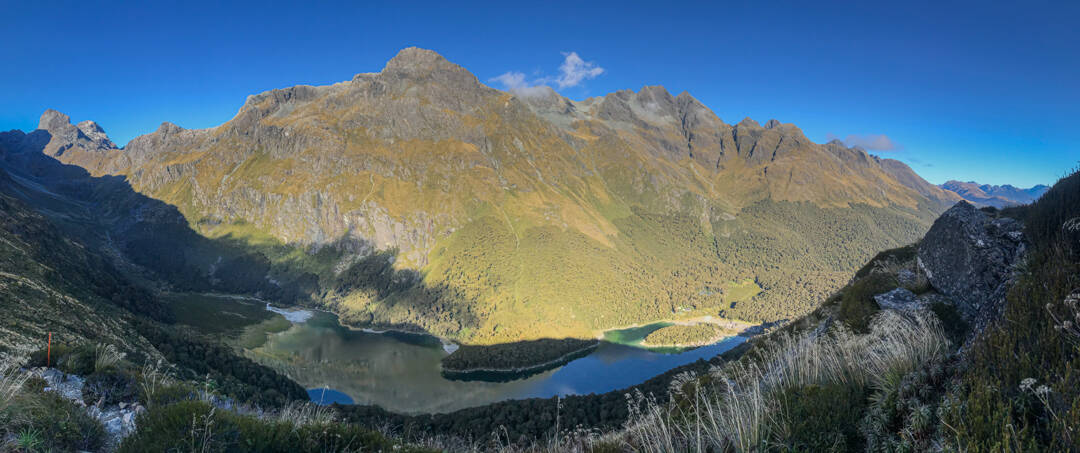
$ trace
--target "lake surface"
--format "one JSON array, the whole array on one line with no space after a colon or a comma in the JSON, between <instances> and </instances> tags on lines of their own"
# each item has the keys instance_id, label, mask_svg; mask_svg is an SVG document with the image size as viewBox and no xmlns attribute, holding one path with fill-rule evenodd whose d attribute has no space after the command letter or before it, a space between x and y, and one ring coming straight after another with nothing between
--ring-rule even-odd
<instances>
[{"instance_id":1,"label":"lake surface","mask_svg":"<svg viewBox=\"0 0 1080 453\"><path fill-rule=\"evenodd\" d=\"M351 329L340 325L335 314L318 311L305 311L301 314L283 313L274 313L235 328L227 336L236 340L250 358L280 371L307 388L314 401L378 405L389 410L402 413L446 412L511 399L606 392L635 385L675 367L721 354L746 340L742 337L731 337L714 345L674 352L649 350L632 346L637 336L643 337L662 324L613 333L620 343L602 342L593 353L555 369L510 382L459 381L446 379L441 374L440 361L447 353L441 341L435 337L390 331L380 333ZM260 302L214 297L212 303L231 314L250 313ZM206 296L183 295L174 302L175 309L182 311L187 307L205 310L210 302ZM286 325L276 318L283 316L293 319ZM217 332L230 330L214 325ZM182 320L199 318L177 315ZM235 320L236 316L213 318ZM261 343L251 338L265 338Z\"/></svg>"}]
</instances>

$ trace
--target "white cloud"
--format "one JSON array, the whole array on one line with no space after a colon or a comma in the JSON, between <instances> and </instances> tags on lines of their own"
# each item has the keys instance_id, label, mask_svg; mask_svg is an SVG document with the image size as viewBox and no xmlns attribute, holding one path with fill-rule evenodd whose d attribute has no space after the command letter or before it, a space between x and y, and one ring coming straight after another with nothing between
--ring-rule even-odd
<instances>
[{"instance_id":1,"label":"white cloud","mask_svg":"<svg viewBox=\"0 0 1080 453\"><path fill-rule=\"evenodd\" d=\"M853 147L857 146L869 151L898 151L904 148L900 145L884 134L850 134L843 141L846 146ZM838 138L831 133L827 135L827 140Z\"/></svg>"},{"instance_id":2,"label":"white cloud","mask_svg":"<svg viewBox=\"0 0 1080 453\"><path fill-rule=\"evenodd\" d=\"M543 84L541 80L536 80L531 83L527 81L524 73L514 71L510 71L490 79L489 81L498 83L502 85L504 90L510 91L520 96L524 96L528 97L539 96L551 90L547 85Z\"/></svg>"},{"instance_id":3,"label":"white cloud","mask_svg":"<svg viewBox=\"0 0 1080 453\"><path fill-rule=\"evenodd\" d=\"M489 81L501 83L504 87L504 89L513 90L529 86L526 82L524 73L514 71L510 71L493 78Z\"/></svg>"},{"instance_id":4,"label":"white cloud","mask_svg":"<svg viewBox=\"0 0 1080 453\"><path fill-rule=\"evenodd\" d=\"M584 81L592 79L604 73L604 69L593 62L586 62L575 52L563 53L565 58L559 69L560 75L556 77L539 77L530 81L524 73L517 71L510 71L490 79L488 81L498 83L506 90L525 96L535 96L547 93L551 88L547 85L554 84L561 89L579 86Z\"/></svg>"},{"instance_id":5,"label":"white cloud","mask_svg":"<svg viewBox=\"0 0 1080 453\"><path fill-rule=\"evenodd\" d=\"M564 88L578 86L582 81L592 79L602 74L605 70L592 62L586 62L575 52L564 53L565 59L559 69L561 74L555 81L559 88Z\"/></svg>"}]
</instances>

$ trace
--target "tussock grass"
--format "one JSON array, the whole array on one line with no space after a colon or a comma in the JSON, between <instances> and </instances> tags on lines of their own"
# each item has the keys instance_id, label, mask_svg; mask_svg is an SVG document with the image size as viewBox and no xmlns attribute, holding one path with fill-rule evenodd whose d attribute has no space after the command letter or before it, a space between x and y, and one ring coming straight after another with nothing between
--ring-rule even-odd
<instances>
[{"instance_id":1,"label":"tussock grass","mask_svg":"<svg viewBox=\"0 0 1080 453\"><path fill-rule=\"evenodd\" d=\"M293 401L281 408L276 415L277 420L284 423L291 423L296 426L319 425L324 425L332 423L336 421L336 412L328 406L323 406L308 402Z\"/></svg>"},{"instance_id":2,"label":"tussock grass","mask_svg":"<svg viewBox=\"0 0 1080 453\"><path fill-rule=\"evenodd\" d=\"M0 362L0 413L9 407L22 388L24 383L29 379L30 374L21 370L15 360L9 358Z\"/></svg>"},{"instance_id":3,"label":"tussock grass","mask_svg":"<svg viewBox=\"0 0 1080 453\"><path fill-rule=\"evenodd\" d=\"M121 352L112 344L102 344L100 343L95 345L94 354L94 371L99 373L116 367L125 356L125 354Z\"/></svg>"},{"instance_id":4,"label":"tussock grass","mask_svg":"<svg viewBox=\"0 0 1080 453\"><path fill-rule=\"evenodd\" d=\"M688 381L682 388L682 398L673 399L676 403L663 406L648 398L637 400L624 434L624 440L632 450L652 452L690 451L751 451L776 447L785 448L785 440L797 430L791 424L801 421L791 419L783 403L786 392L828 388L848 389L850 394L867 394L889 386L922 364L945 355L949 349L949 341L936 318L928 313L903 314L885 310L871 320L869 334L857 335L840 325L827 332L815 331L798 335L783 333L761 348L751 360L742 360L712 370L708 376Z\"/></svg>"}]
</instances>

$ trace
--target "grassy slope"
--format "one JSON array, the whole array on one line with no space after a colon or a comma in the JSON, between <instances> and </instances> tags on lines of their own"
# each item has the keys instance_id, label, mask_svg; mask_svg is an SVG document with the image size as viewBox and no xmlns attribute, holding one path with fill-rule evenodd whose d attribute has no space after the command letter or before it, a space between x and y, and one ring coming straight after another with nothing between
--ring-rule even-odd
<instances>
[{"instance_id":1,"label":"grassy slope","mask_svg":"<svg viewBox=\"0 0 1080 453\"><path fill-rule=\"evenodd\" d=\"M128 310L165 319L169 315L150 293L130 283L105 259L64 235L45 218L26 208L21 202L0 193L0 320L0 350L44 345L50 331L56 344L72 344L90 341L102 341L116 344L128 351L141 351L152 356L156 354L130 324L132 316ZM6 173L0 172L0 178L6 178Z\"/></svg>"}]
</instances>

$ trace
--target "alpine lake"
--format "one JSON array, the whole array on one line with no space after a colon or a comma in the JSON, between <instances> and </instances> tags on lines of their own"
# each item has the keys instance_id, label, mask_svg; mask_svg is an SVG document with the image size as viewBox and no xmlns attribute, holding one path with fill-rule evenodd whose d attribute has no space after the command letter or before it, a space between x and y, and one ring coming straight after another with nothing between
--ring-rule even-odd
<instances>
[{"instance_id":1,"label":"alpine lake","mask_svg":"<svg viewBox=\"0 0 1080 453\"><path fill-rule=\"evenodd\" d=\"M167 296L179 323L190 327L201 333L219 338L242 351L250 359L281 372L307 388L312 400L323 405L331 403L377 405L394 412L409 414L448 412L505 400L608 392L636 385L673 368L702 359L708 359L735 347L746 340L740 336L727 337L714 344L693 348L646 348L639 345L649 333L671 324L664 322L606 332L604 339L592 352L549 370L502 382L450 379L443 376L440 361L457 347L434 336L389 330L356 329L341 325L336 315L325 311L276 308L263 301L243 297L178 293Z\"/></svg>"}]
</instances>

